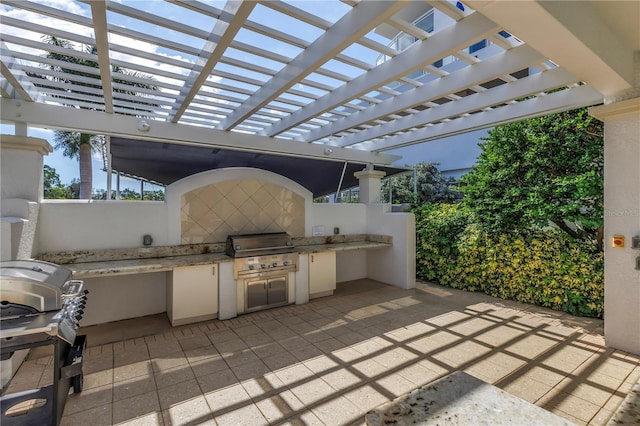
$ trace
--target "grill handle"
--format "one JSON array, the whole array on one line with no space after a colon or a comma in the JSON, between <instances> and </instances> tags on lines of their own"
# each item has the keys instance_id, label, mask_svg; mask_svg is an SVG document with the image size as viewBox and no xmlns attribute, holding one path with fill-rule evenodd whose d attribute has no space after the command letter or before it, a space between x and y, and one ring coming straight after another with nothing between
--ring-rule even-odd
<instances>
[{"instance_id":1,"label":"grill handle","mask_svg":"<svg viewBox=\"0 0 640 426\"><path fill-rule=\"evenodd\" d=\"M263 247L245 249L241 249L235 248L236 252L243 252L262 251L267 250L284 249L288 249L292 247L291 245L286 245L284 246Z\"/></svg>"},{"instance_id":2,"label":"grill handle","mask_svg":"<svg viewBox=\"0 0 640 426\"><path fill-rule=\"evenodd\" d=\"M61 296L63 300L64 299L75 298L80 296L84 294L83 291L83 286L84 282L81 280L69 280L63 286L64 290Z\"/></svg>"}]
</instances>

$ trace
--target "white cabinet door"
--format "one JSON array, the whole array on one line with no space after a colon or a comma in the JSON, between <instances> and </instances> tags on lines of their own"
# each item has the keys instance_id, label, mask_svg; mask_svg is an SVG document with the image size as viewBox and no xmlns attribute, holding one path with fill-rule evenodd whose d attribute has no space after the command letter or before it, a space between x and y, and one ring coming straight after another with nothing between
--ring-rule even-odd
<instances>
[{"instance_id":1,"label":"white cabinet door","mask_svg":"<svg viewBox=\"0 0 640 426\"><path fill-rule=\"evenodd\" d=\"M209 264L174 268L167 286L167 313L173 326L203 321L215 318L218 312L218 266Z\"/></svg>"},{"instance_id":2,"label":"white cabinet door","mask_svg":"<svg viewBox=\"0 0 640 426\"><path fill-rule=\"evenodd\" d=\"M335 252L321 252L317 253L309 254L309 288L310 298L332 295L336 287L336 259Z\"/></svg>"}]
</instances>

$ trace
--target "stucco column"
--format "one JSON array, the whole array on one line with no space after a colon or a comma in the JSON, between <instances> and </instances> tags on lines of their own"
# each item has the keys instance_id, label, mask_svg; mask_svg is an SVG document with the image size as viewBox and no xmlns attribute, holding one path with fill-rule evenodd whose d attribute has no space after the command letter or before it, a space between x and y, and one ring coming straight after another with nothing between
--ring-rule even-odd
<instances>
[{"instance_id":1,"label":"stucco column","mask_svg":"<svg viewBox=\"0 0 640 426\"><path fill-rule=\"evenodd\" d=\"M43 189L43 157L54 151L47 140L43 139L24 136L6 135L0 135L1 165L0 177L1 199L3 200L16 198L39 202L42 197Z\"/></svg>"},{"instance_id":2,"label":"stucco column","mask_svg":"<svg viewBox=\"0 0 640 426\"><path fill-rule=\"evenodd\" d=\"M12 135L0 135L0 222L1 228L0 243L0 260L21 259L27 259L33 257L39 203L43 195L43 156L53 151L50 144L44 139Z\"/></svg>"},{"instance_id":3,"label":"stucco column","mask_svg":"<svg viewBox=\"0 0 640 426\"><path fill-rule=\"evenodd\" d=\"M605 206L604 220L605 232L605 317L604 321L606 345L640 355L640 270L636 270L636 260L640 255L640 249L632 249L632 237L640 235L640 96L610 104L591 108L589 113L604 122L605 186L604 192ZM611 246L613 235L625 236L625 245L620 248Z\"/></svg>"},{"instance_id":4,"label":"stucco column","mask_svg":"<svg viewBox=\"0 0 640 426\"><path fill-rule=\"evenodd\" d=\"M359 202L365 204L373 204L381 202L381 180L386 174L385 172L365 169L359 172L355 172L354 175L359 181Z\"/></svg>"}]
</instances>

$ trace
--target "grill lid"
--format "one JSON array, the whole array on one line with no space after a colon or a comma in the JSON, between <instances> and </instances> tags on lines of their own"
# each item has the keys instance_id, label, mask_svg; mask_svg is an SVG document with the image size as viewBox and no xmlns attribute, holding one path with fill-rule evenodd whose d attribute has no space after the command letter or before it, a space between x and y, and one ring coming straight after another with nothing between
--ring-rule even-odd
<instances>
[{"instance_id":1,"label":"grill lid","mask_svg":"<svg viewBox=\"0 0 640 426\"><path fill-rule=\"evenodd\" d=\"M0 262L0 302L4 304L13 303L32 307L42 312L60 309L62 305L65 283L71 279L72 271L64 267L52 263L35 260L15 260L11 261Z\"/></svg>"},{"instance_id":2,"label":"grill lid","mask_svg":"<svg viewBox=\"0 0 640 426\"><path fill-rule=\"evenodd\" d=\"M286 232L278 232L276 233L253 234L237 235L231 235L227 237L226 246L226 254L231 257L244 257L273 254L286 253L292 252L294 248L291 238Z\"/></svg>"}]
</instances>

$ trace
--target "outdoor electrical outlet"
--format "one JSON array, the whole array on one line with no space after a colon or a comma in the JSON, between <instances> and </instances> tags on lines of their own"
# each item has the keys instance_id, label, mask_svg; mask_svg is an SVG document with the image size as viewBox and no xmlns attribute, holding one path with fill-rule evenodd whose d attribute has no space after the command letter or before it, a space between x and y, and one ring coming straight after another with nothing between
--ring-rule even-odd
<instances>
[{"instance_id":1,"label":"outdoor electrical outlet","mask_svg":"<svg viewBox=\"0 0 640 426\"><path fill-rule=\"evenodd\" d=\"M340 233L340 228L338 227L334 227L333 232L336 236L337 235Z\"/></svg>"},{"instance_id":2,"label":"outdoor electrical outlet","mask_svg":"<svg viewBox=\"0 0 640 426\"><path fill-rule=\"evenodd\" d=\"M632 238L632 249L640 249L640 236L635 236L633 237Z\"/></svg>"},{"instance_id":3,"label":"outdoor electrical outlet","mask_svg":"<svg viewBox=\"0 0 640 426\"><path fill-rule=\"evenodd\" d=\"M148 246L152 245L153 241L152 236L147 234L143 236L143 244L144 246Z\"/></svg>"},{"instance_id":4,"label":"outdoor electrical outlet","mask_svg":"<svg viewBox=\"0 0 640 426\"><path fill-rule=\"evenodd\" d=\"M611 240L611 243L612 247L617 248L623 248L625 245L625 240L624 236L620 235L614 235Z\"/></svg>"},{"instance_id":5,"label":"outdoor electrical outlet","mask_svg":"<svg viewBox=\"0 0 640 426\"><path fill-rule=\"evenodd\" d=\"M640 271L640 256L636 257L636 262L635 269Z\"/></svg>"}]
</instances>

